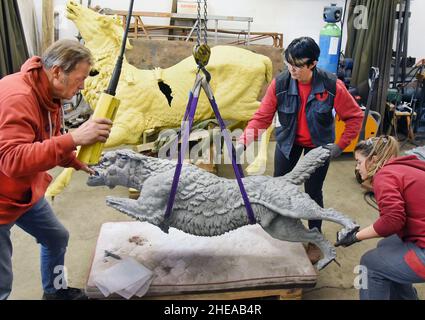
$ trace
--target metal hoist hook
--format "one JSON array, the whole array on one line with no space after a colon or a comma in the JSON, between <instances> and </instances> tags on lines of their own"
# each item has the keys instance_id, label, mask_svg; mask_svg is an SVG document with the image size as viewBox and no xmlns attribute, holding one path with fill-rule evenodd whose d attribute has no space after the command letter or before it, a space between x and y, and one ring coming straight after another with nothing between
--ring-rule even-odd
<instances>
[{"instance_id":1,"label":"metal hoist hook","mask_svg":"<svg viewBox=\"0 0 425 320\"><path fill-rule=\"evenodd\" d=\"M207 0L204 1L204 17L202 21L201 16L201 0L197 0L197 44L193 48L192 53L199 70L203 70L204 74L206 72L205 67L208 63L211 55L211 50L207 43ZM203 44L201 44L201 31L203 31L204 39Z\"/></svg>"},{"instance_id":2,"label":"metal hoist hook","mask_svg":"<svg viewBox=\"0 0 425 320\"><path fill-rule=\"evenodd\" d=\"M180 131L183 135L181 141L181 147L178 152L178 159L175 171L164 217L166 219L163 223L161 228L167 231L170 224L169 219L173 210L173 206L177 192L179 180L183 166L184 156L188 147L189 141L189 134L193 124L201 90L206 94L218 122L231 159L236 178L247 212L248 220L250 224L255 224L256 220L254 212L250 203L249 198L242 181L243 175L243 171L241 165L236 163L236 153L229 134L226 129L226 125L220 114L218 106L214 97L213 92L209 84L211 76L205 67L208 63L211 53L210 47L207 44L207 13L206 0L204 3L204 23L203 27L204 33L204 43L200 44L201 30L200 0L198 0L197 38L197 42L192 52L198 67L194 85L189 95L189 99L183 119ZM204 75L199 74L199 71L202 71Z\"/></svg>"}]
</instances>

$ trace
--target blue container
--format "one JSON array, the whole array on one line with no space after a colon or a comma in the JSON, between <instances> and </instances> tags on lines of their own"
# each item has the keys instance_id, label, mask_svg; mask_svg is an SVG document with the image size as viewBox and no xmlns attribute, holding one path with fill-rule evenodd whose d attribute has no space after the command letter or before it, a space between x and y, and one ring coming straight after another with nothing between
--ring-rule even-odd
<instances>
[{"instance_id":1,"label":"blue container","mask_svg":"<svg viewBox=\"0 0 425 320\"><path fill-rule=\"evenodd\" d=\"M337 73L338 65L338 58L340 54L341 40L341 29L334 23L327 23L322 29L320 33L319 46L321 51L318 63L319 68L335 74Z\"/></svg>"}]
</instances>

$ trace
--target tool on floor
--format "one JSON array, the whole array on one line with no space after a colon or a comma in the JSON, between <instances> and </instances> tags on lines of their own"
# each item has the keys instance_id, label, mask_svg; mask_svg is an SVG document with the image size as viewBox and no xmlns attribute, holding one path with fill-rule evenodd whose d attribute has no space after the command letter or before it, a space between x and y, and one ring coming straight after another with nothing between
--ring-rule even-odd
<instances>
[{"instance_id":1,"label":"tool on floor","mask_svg":"<svg viewBox=\"0 0 425 320\"><path fill-rule=\"evenodd\" d=\"M107 257L111 257L115 259L119 260L123 259L118 255L113 253L107 250L104 250L104 255L105 259Z\"/></svg>"},{"instance_id":2,"label":"tool on floor","mask_svg":"<svg viewBox=\"0 0 425 320\"><path fill-rule=\"evenodd\" d=\"M101 93L93 114L93 118L107 118L113 121L120 103L119 99L115 98L116 90L121 72L126 45L128 32L130 24L133 8L134 0L130 0L130 4L128 13L127 20L120 51L109 85L106 91ZM86 164L93 165L98 163L103 149L104 143L98 142L88 146L82 146L78 153L78 159Z\"/></svg>"}]
</instances>

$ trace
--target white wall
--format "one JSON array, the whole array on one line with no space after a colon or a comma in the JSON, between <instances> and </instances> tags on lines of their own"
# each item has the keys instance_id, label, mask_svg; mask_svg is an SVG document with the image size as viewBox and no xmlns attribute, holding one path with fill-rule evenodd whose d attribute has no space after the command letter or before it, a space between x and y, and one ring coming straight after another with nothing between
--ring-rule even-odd
<instances>
[{"instance_id":1,"label":"white wall","mask_svg":"<svg viewBox=\"0 0 425 320\"><path fill-rule=\"evenodd\" d=\"M424 36L425 28L425 0L411 0L411 16L409 24L408 52L408 56L412 56L418 59L425 58L425 40Z\"/></svg>"},{"instance_id":2,"label":"white wall","mask_svg":"<svg viewBox=\"0 0 425 320\"><path fill-rule=\"evenodd\" d=\"M58 21L59 29L59 38L73 38L78 35L78 31L73 23L66 18L65 10L66 0L54 0L54 11L60 12ZM153 1L145 0L135 0L133 8L133 11L148 11L167 12L171 12L172 1L168 0L157 0ZM117 0L92 0L90 5L94 7L98 5L103 8L108 8L116 10L121 10L128 11L129 3L131 3L127 0L115 1ZM147 24L159 24L166 25L169 23L169 19L155 18L144 18L143 22ZM83 0L82 3L86 6L88 2L87 0ZM34 0L41 3L41 0ZM79 0L73 0L79 3Z\"/></svg>"},{"instance_id":3,"label":"white wall","mask_svg":"<svg viewBox=\"0 0 425 320\"><path fill-rule=\"evenodd\" d=\"M252 31L275 32L283 33L284 48L294 39L301 36L309 36L318 41L321 28L324 26L323 15L323 8L331 3L335 3L339 6L344 7L344 0L264 0L260 1L256 0L211 0L208 5L209 14L216 15L225 15L246 16L253 17ZM229 23L229 27L234 26L234 23Z\"/></svg>"},{"instance_id":4,"label":"white wall","mask_svg":"<svg viewBox=\"0 0 425 320\"><path fill-rule=\"evenodd\" d=\"M322 17L324 6L334 3L344 8L345 0L230 0L208 0L208 15L234 16L253 17L253 22L251 26L252 31L276 32L283 33L284 47L288 45L294 38L301 36L309 36L318 41L320 29L325 25ZM425 0L412 0L411 8L412 14L410 22L408 55L414 56L418 58L425 57L425 47L422 33L425 29ZM134 10L143 11L171 12L172 0L135 0ZM113 9L128 10L129 0L92 0L92 4ZM60 38L68 38L73 37L79 33L72 23L62 16L60 24ZM222 22L218 26L233 29L246 29L248 24L239 22ZM157 18L145 18L144 22L148 24L168 24L167 20L162 21ZM55 0L55 9L64 13L65 0ZM41 0L35 0L37 9L41 11ZM346 27L344 27L343 45L346 40ZM82 1L86 4L87 0Z\"/></svg>"},{"instance_id":5,"label":"white wall","mask_svg":"<svg viewBox=\"0 0 425 320\"><path fill-rule=\"evenodd\" d=\"M25 0L18 0L18 4L22 23L27 45L29 55L37 55L41 49L40 46L40 38L41 40L40 28L38 25L38 18L37 18L35 5L33 1Z\"/></svg>"}]
</instances>

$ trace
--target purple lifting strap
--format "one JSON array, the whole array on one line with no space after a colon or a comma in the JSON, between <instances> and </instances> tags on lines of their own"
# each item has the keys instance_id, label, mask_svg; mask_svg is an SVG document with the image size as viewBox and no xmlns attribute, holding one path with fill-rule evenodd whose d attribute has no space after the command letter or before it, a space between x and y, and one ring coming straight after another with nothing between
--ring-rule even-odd
<instances>
[{"instance_id":1,"label":"purple lifting strap","mask_svg":"<svg viewBox=\"0 0 425 320\"><path fill-rule=\"evenodd\" d=\"M178 184L183 162L184 157L189 138L190 129L192 125L195 112L198 100L198 97L194 98L192 92L190 92L189 99L183 120L181 126L180 134L178 135L176 143L178 144L181 132L183 132L182 144L181 145L181 150L178 151L178 158L175 172L169 197L165 214L165 218L168 219L170 216L172 211L175 198L177 191Z\"/></svg>"},{"instance_id":2,"label":"purple lifting strap","mask_svg":"<svg viewBox=\"0 0 425 320\"><path fill-rule=\"evenodd\" d=\"M198 101L199 94L195 98L193 92L190 92L188 104L187 105L180 132L183 132L183 136L181 144L181 148L178 152L178 160L169 197L165 214L167 220L170 216L172 211L182 167L185 153L188 144L190 129L192 126ZM221 116L214 97L212 97L209 101L218 121L230 156L232 160L232 164L239 187L247 211L248 219L250 224L256 224L256 220L247 194L242 181L243 175L242 167L236 163L235 151L224 122Z\"/></svg>"}]
</instances>

